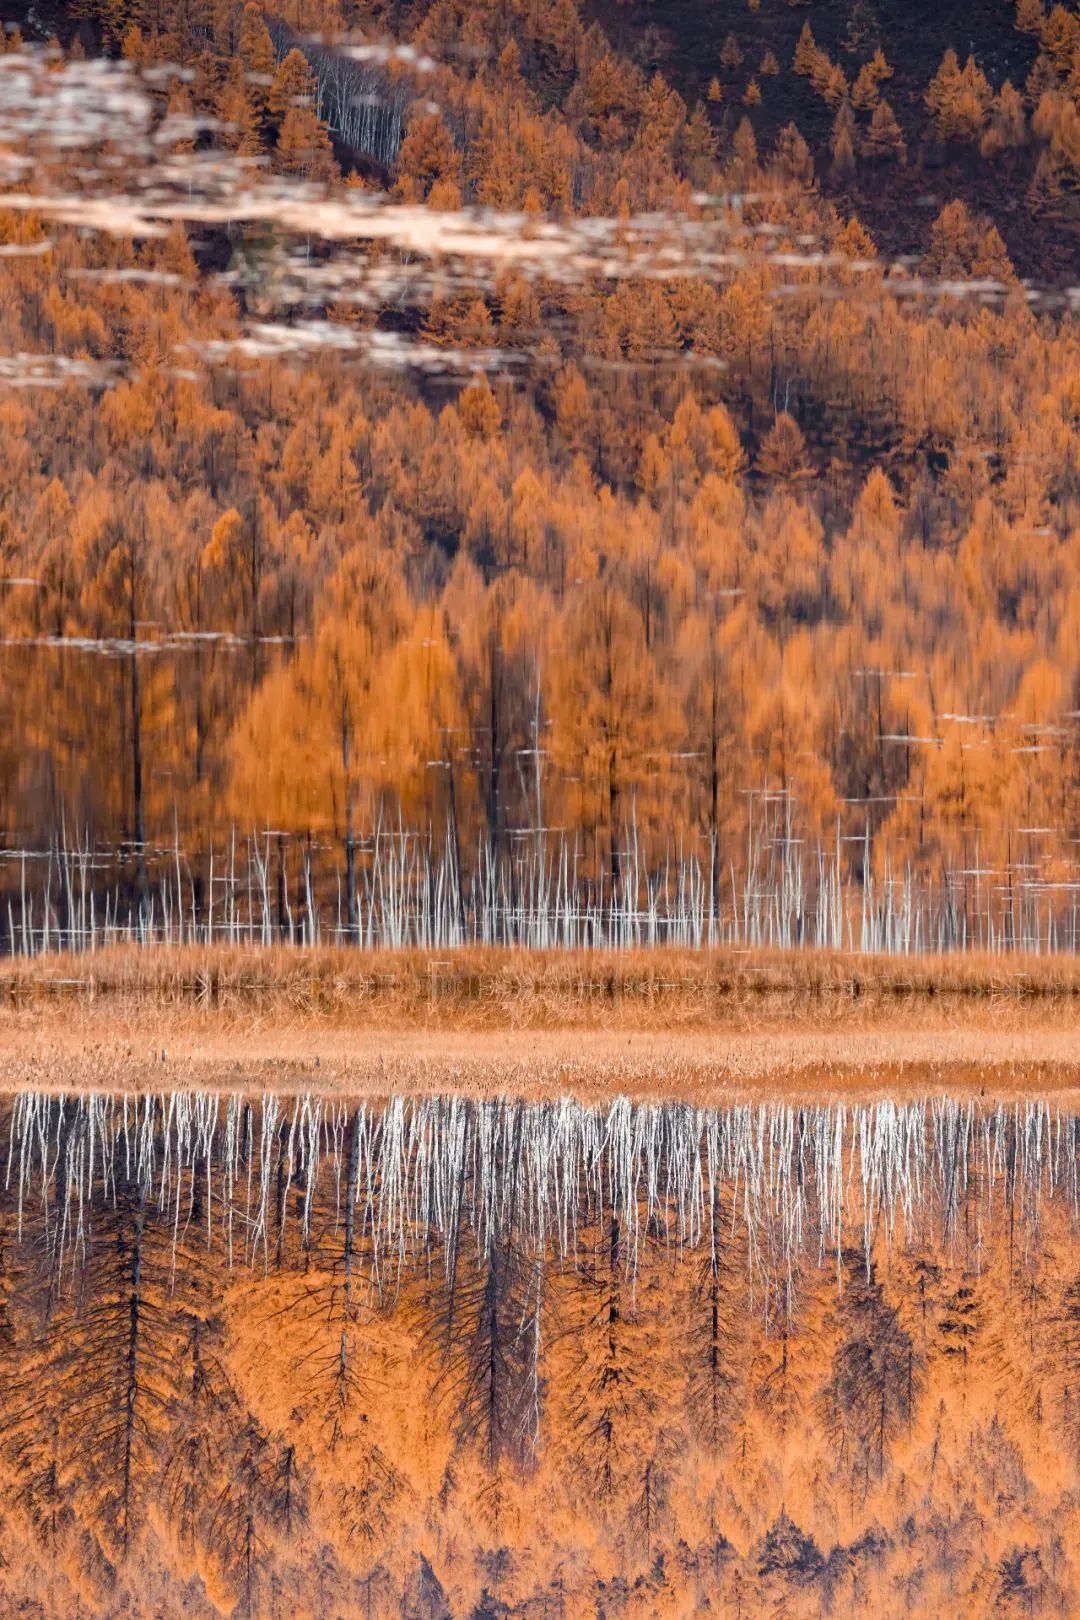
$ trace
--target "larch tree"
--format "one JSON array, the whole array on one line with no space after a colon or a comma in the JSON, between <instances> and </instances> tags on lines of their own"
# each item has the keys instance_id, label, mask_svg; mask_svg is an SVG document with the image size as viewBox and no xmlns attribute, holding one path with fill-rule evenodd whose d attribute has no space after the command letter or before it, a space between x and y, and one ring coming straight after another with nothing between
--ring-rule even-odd
<instances>
[{"instance_id":1,"label":"larch tree","mask_svg":"<svg viewBox=\"0 0 1080 1620\"><path fill-rule=\"evenodd\" d=\"M308 1231L289 1264L284 1242L285 1188L281 1189L278 1251L281 1259L271 1288L261 1281L243 1289L242 1326L234 1359L238 1388L277 1445L279 1469L289 1464L294 1485L292 1529L309 1521L316 1533L344 1541L353 1564L366 1569L384 1546L407 1489L407 1479L389 1451L394 1440L393 1395L401 1377L400 1321L393 1339L386 1331L387 1321L409 1290L401 1274L382 1274L376 1229L380 1185L363 1163L369 1123L362 1108L352 1107L343 1125L341 1181L301 1194L299 1229Z\"/></svg>"},{"instance_id":2,"label":"larch tree","mask_svg":"<svg viewBox=\"0 0 1080 1620\"><path fill-rule=\"evenodd\" d=\"M709 853L709 912L710 938L715 937L721 913L721 893L725 878L725 824L730 813L737 755L735 722L725 648L721 628L721 609L715 602L710 610L687 617L679 633L679 655L685 671L681 684L685 692L686 750L691 775L700 790L697 795Z\"/></svg>"},{"instance_id":3,"label":"larch tree","mask_svg":"<svg viewBox=\"0 0 1080 1620\"><path fill-rule=\"evenodd\" d=\"M49 1313L29 1333L26 1353L35 1375L7 1394L8 1425L4 1442L34 1512L52 1517L49 1495L54 1472L65 1480L65 1492L108 1568L114 1572L141 1546L156 1488L161 1447L175 1386L177 1346L183 1334L183 1301L172 1288L171 1230L164 1229L142 1186L126 1176L122 1149L115 1167L115 1198L112 1207L100 1210L76 1275L46 1277L51 1297ZM194 1256L185 1262L185 1275L196 1287L201 1268Z\"/></svg>"},{"instance_id":4,"label":"larch tree","mask_svg":"<svg viewBox=\"0 0 1080 1620\"><path fill-rule=\"evenodd\" d=\"M279 126L283 124L290 110L314 107L317 95L317 82L315 72L302 51L294 46L285 56L276 70L266 98L267 110ZM242 33L242 38L247 42L248 34ZM245 25L248 21L246 11L244 15Z\"/></svg>"},{"instance_id":5,"label":"larch tree","mask_svg":"<svg viewBox=\"0 0 1080 1620\"><path fill-rule=\"evenodd\" d=\"M581 1501L614 1520L629 1519L647 1541L664 1500L667 1465L679 1439L678 1391L650 1377L649 1369L667 1341L664 1329L665 1262L662 1244L650 1245L644 1235L627 1231L626 1212L610 1208L579 1234L578 1259L553 1285L555 1322L551 1359L552 1372L553 1436L561 1463L571 1474Z\"/></svg>"},{"instance_id":6,"label":"larch tree","mask_svg":"<svg viewBox=\"0 0 1080 1620\"><path fill-rule=\"evenodd\" d=\"M689 1432L712 1457L722 1457L746 1399L751 1331L747 1307L747 1257L740 1238L736 1238L722 1210L723 1189L714 1182L709 1189L707 1216L708 1227L702 1255L695 1262L687 1302L689 1319L685 1398L688 1410Z\"/></svg>"},{"instance_id":7,"label":"larch tree","mask_svg":"<svg viewBox=\"0 0 1080 1620\"><path fill-rule=\"evenodd\" d=\"M522 1466L531 1460L539 1440L541 1319L544 1297L544 1268L541 1257L528 1254L514 1231L512 1220L493 1219L480 1235L478 1249L464 1231L458 1237L458 1252L435 1296L429 1327L430 1343L438 1365L436 1392L446 1402L459 1443L476 1449L489 1475L496 1479L504 1462Z\"/></svg>"},{"instance_id":8,"label":"larch tree","mask_svg":"<svg viewBox=\"0 0 1080 1620\"><path fill-rule=\"evenodd\" d=\"M874 108L869 127L863 139L862 148L863 154L873 160L888 160L904 162L906 158L906 146L900 126L888 101L882 97Z\"/></svg>"},{"instance_id":9,"label":"larch tree","mask_svg":"<svg viewBox=\"0 0 1080 1620\"><path fill-rule=\"evenodd\" d=\"M834 119L830 142L833 174L841 176L851 173L855 167L855 149L856 125L850 102L841 102Z\"/></svg>"},{"instance_id":10,"label":"larch tree","mask_svg":"<svg viewBox=\"0 0 1080 1620\"><path fill-rule=\"evenodd\" d=\"M842 1311L844 1336L833 1358L830 1376L822 1395L826 1420L835 1441L838 1464L866 1482L883 1476L893 1443L913 1422L923 1380L923 1359L897 1308L889 1303L872 1269L868 1277L861 1257L849 1270Z\"/></svg>"},{"instance_id":11,"label":"larch tree","mask_svg":"<svg viewBox=\"0 0 1080 1620\"><path fill-rule=\"evenodd\" d=\"M643 622L621 595L609 585L593 584L583 588L569 607L563 626L564 656L555 664L551 694L554 751L562 768L579 779L582 811L607 836L607 873L614 894L622 895L624 834L628 820L644 809L649 781L662 773L672 734L668 695L645 643Z\"/></svg>"}]
</instances>

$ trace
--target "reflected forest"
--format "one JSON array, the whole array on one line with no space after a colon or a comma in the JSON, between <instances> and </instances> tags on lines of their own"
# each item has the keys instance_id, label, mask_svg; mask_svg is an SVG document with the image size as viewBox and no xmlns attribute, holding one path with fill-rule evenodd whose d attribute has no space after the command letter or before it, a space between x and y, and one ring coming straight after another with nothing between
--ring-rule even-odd
<instances>
[{"instance_id":1,"label":"reflected forest","mask_svg":"<svg viewBox=\"0 0 1080 1620\"><path fill-rule=\"evenodd\" d=\"M1074 1231L1080 1208L1080 1118L1033 1101L985 1108L971 1102L731 1107L391 1099L383 1104L191 1094L63 1096L23 1093L5 1105L0 1295L3 1397L0 1586L5 1612L49 1616L460 1616L1072 1613L1077 1599L1074 1513L1080 1474L1080 1290Z\"/></svg>"},{"instance_id":2,"label":"reflected forest","mask_svg":"<svg viewBox=\"0 0 1080 1620\"><path fill-rule=\"evenodd\" d=\"M0 0L0 1620L797 1620L1080 1616L1080 0L104 0Z\"/></svg>"}]
</instances>

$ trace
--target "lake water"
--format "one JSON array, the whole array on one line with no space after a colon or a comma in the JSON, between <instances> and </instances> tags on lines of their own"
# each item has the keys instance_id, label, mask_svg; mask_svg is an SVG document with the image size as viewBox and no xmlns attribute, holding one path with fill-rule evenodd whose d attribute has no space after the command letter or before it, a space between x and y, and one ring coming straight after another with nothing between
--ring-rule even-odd
<instances>
[{"instance_id":1,"label":"lake water","mask_svg":"<svg viewBox=\"0 0 1080 1620\"><path fill-rule=\"evenodd\" d=\"M1080 1584L1074 1565L1080 1480L1080 1117L1039 1101L734 1107L424 1099L24 1093L3 1105L0 1221L2 1379L0 1593L42 1615L464 1616L1075 1612Z\"/></svg>"}]
</instances>

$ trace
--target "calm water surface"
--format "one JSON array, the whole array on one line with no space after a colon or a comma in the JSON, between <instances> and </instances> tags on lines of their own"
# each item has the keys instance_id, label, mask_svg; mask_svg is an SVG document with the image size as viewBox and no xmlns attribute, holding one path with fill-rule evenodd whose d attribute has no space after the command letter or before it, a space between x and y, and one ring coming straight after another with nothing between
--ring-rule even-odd
<instances>
[{"instance_id":1,"label":"calm water surface","mask_svg":"<svg viewBox=\"0 0 1080 1620\"><path fill-rule=\"evenodd\" d=\"M1035 1100L1005 1107L952 1101L699 1109L678 1105L491 1102L393 1097L380 1102L162 1092L156 1096L23 1094L6 1104L2 1128L0 1325L3 1395L0 1594L36 1614L421 1616L1076 1612L1080 1579L1070 1548L1080 1482L1080 1118Z\"/></svg>"}]
</instances>

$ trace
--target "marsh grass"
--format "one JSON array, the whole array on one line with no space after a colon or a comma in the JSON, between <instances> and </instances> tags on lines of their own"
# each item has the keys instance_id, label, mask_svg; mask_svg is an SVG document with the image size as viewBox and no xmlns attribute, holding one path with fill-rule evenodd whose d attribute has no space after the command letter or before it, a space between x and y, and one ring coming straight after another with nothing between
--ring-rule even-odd
<instances>
[{"instance_id":1,"label":"marsh grass","mask_svg":"<svg viewBox=\"0 0 1080 1620\"><path fill-rule=\"evenodd\" d=\"M1080 1004L1080 960L1068 954L1033 956L962 952L900 959L834 951L645 948L595 951L528 951L476 946L447 953L415 949L362 952L332 945L301 951L282 946L176 946L149 951L137 945L120 945L87 956L65 953L9 960L0 976L0 1003L12 1011L77 1006L130 1015L157 1011L288 1017L291 1021L440 1025L468 1029L643 1028L721 1028L762 1019L790 1024L863 1023L879 1018L963 1008L989 1021L1018 1008L1055 1008L1067 1013Z\"/></svg>"}]
</instances>

